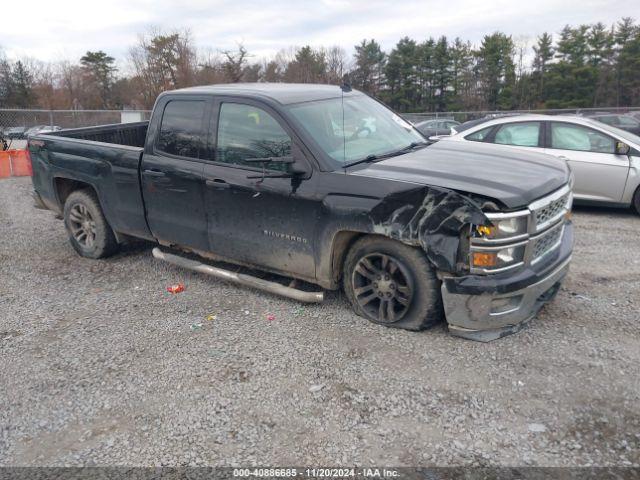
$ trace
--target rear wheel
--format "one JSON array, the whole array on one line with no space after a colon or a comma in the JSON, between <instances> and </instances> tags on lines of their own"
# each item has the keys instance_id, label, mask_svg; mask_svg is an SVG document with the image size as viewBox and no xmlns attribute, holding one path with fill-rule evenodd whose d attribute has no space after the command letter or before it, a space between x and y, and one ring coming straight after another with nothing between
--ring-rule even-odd
<instances>
[{"instance_id":1,"label":"rear wheel","mask_svg":"<svg viewBox=\"0 0 640 480\"><path fill-rule=\"evenodd\" d=\"M84 257L97 259L109 256L117 251L118 244L112 229L108 224L94 193L87 190L81 190L70 193L64 206L64 221L69 237L70 242L77 253Z\"/></svg>"},{"instance_id":2,"label":"rear wheel","mask_svg":"<svg viewBox=\"0 0 640 480\"><path fill-rule=\"evenodd\" d=\"M364 237L356 242L348 253L344 266L343 287L356 313L375 323L393 327L414 330L424 329L443 320L444 316L440 291L440 283L422 251L383 237Z\"/></svg>"},{"instance_id":3,"label":"rear wheel","mask_svg":"<svg viewBox=\"0 0 640 480\"><path fill-rule=\"evenodd\" d=\"M640 188L639 186L635 192L632 203L633 203L633 206L638 214L640 214Z\"/></svg>"}]
</instances>

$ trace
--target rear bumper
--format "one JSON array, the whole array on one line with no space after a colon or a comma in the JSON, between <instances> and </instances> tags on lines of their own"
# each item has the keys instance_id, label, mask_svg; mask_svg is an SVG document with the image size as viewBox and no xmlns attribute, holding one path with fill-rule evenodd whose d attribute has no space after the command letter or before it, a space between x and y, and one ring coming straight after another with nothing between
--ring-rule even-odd
<instances>
[{"instance_id":1,"label":"rear bumper","mask_svg":"<svg viewBox=\"0 0 640 480\"><path fill-rule=\"evenodd\" d=\"M535 316L542 306L552 300L558 291L569 269L573 242L572 226L568 223L560 246L554 255L540 271L526 270L512 277L510 282L508 277L496 278L485 276L452 277L443 279L442 288L442 295L446 317L452 334L474 340L487 342L516 332Z\"/></svg>"}]
</instances>

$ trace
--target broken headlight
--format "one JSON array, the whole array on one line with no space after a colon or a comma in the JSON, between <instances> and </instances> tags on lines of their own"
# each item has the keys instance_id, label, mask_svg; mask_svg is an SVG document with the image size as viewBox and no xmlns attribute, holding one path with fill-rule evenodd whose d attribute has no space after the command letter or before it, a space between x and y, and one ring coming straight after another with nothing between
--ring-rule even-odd
<instances>
[{"instance_id":1,"label":"broken headlight","mask_svg":"<svg viewBox=\"0 0 640 480\"><path fill-rule=\"evenodd\" d=\"M528 234L528 228L529 210L510 213L487 213L486 215L493 225L487 226L482 225L474 227L474 232L472 232L472 237L488 243L494 243L523 238Z\"/></svg>"},{"instance_id":2,"label":"broken headlight","mask_svg":"<svg viewBox=\"0 0 640 480\"><path fill-rule=\"evenodd\" d=\"M529 226L530 210L522 210L517 212L499 213L485 213L486 217L490 220L491 225L471 225L471 231L469 261L471 273L496 273L518 267L524 263L526 246L529 235Z\"/></svg>"}]
</instances>

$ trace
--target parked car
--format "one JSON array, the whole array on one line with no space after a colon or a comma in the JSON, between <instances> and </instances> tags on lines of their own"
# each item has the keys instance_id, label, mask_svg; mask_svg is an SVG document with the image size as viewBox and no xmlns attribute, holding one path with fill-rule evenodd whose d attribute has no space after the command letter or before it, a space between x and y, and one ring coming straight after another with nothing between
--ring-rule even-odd
<instances>
[{"instance_id":1,"label":"parked car","mask_svg":"<svg viewBox=\"0 0 640 480\"><path fill-rule=\"evenodd\" d=\"M591 118L570 116L525 115L527 116L507 117L481 123L447 139L456 142L478 142L496 144L507 150L514 149L551 154L566 161L572 169L575 179L573 188L575 202L628 207L632 204L639 213L640 211L640 137L629 132L602 123Z\"/></svg>"},{"instance_id":2,"label":"parked car","mask_svg":"<svg viewBox=\"0 0 640 480\"><path fill-rule=\"evenodd\" d=\"M640 110L636 110L636 111L629 112L628 115L639 121L640 121Z\"/></svg>"},{"instance_id":3,"label":"parked car","mask_svg":"<svg viewBox=\"0 0 640 480\"><path fill-rule=\"evenodd\" d=\"M570 172L565 163L535 152L510 154L491 145L453 143L428 145L409 123L377 101L350 88L324 85L238 84L188 88L164 93L157 99L150 122L65 130L29 138L36 204L62 215L72 247L83 257L99 258L111 255L128 236L311 282L327 289L343 288L356 313L378 324L418 331L446 318L452 334L487 342L518 330L557 292L570 264L574 233L567 215L571 207ZM322 301L323 294L224 270L155 248L153 252L157 258L204 273L304 301Z\"/></svg>"},{"instance_id":4,"label":"parked car","mask_svg":"<svg viewBox=\"0 0 640 480\"><path fill-rule=\"evenodd\" d=\"M4 130L3 134L5 138L10 140L23 139L26 131L26 127L9 127Z\"/></svg>"},{"instance_id":5,"label":"parked car","mask_svg":"<svg viewBox=\"0 0 640 480\"><path fill-rule=\"evenodd\" d=\"M451 128L451 134L454 135L461 132L469 129L476 126L498 118L513 117L521 115L520 113L512 113L507 112L499 114L492 114L486 115L480 118L469 120Z\"/></svg>"},{"instance_id":6,"label":"parked car","mask_svg":"<svg viewBox=\"0 0 640 480\"><path fill-rule=\"evenodd\" d=\"M432 120L426 120L414 124L414 127L427 138L433 136L450 135L452 127L460 125L460 123L451 119L434 119Z\"/></svg>"},{"instance_id":7,"label":"parked car","mask_svg":"<svg viewBox=\"0 0 640 480\"><path fill-rule=\"evenodd\" d=\"M640 120L637 119L630 115L622 114L599 114L595 115L590 115L588 118L595 120L620 129L628 131L637 135L640 135Z\"/></svg>"},{"instance_id":8,"label":"parked car","mask_svg":"<svg viewBox=\"0 0 640 480\"><path fill-rule=\"evenodd\" d=\"M57 126L47 125L37 125L30 128L26 130L24 134L24 138L28 138L30 136L37 135L37 134L53 132L61 130L61 127Z\"/></svg>"}]
</instances>

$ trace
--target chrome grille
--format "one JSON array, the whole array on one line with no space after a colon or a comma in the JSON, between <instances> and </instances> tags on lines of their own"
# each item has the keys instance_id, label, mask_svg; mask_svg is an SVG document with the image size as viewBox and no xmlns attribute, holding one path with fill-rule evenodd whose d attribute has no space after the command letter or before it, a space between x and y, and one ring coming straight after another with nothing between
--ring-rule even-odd
<instances>
[{"instance_id":1,"label":"chrome grille","mask_svg":"<svg viewBox=\"0 0 640 480\"><path fill-rule=\"evenodd\" d=\"M529 207L533 214L534 223L535 227L534 231L538 232L541 231L557 221L571 208L572 193L563 189L548 197L537 201L533 203Z\"/></svg>"},{"instance_id":2,"label":"chrome grille","mask_svg":"<svg viewBox=\"0 0 640 480\"><path fill-rule=\"evenodd\" d=\"M536 238L532 239L531 261L532 265L540 260L548 253L552 252L559 244L561 240L564 228L564 223L562 223L557 226L548 230Z\"/></svg>"},{"instance_id":3,"label":"chrome grille","mask_svg":"<svg viewBox=\"0 0 640 480\"><path fill-rule=\"evenodd\" d=\"M568 194L554 201L553 201L545 207L540 209L535 212L537 224L542 224L547 222L553 219L560 214L564 213L565 207L566 206L569 194Z\"/></svg>"}]
</instances>

